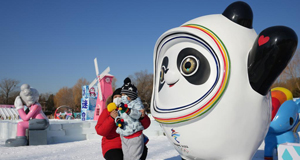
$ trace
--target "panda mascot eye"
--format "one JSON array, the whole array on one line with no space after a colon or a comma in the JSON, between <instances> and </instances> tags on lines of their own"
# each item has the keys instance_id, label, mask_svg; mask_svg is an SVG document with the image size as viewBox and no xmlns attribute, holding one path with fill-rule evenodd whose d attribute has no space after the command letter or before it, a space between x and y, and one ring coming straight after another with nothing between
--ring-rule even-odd
<instances>
[{"instance_id":1,"label":"panda mascot eye","mask_svg":"<svg viewBox=\"0 0 300 160\"><path fill-rule=\"evenodd\" d=\"M160 77L159 82L160 80L159 87L159 91L161 90L164 85L165 81L165 75L168 71L168 68L169 60L167 56L165 57L164 57L161 67L160 73Z\"/></svg>"},{"instance_id":2,"label":"panda mascot eye","mask_svg":"<svg viewBox=\"0 0 300 160\"><path fill-rule=\"evenodd\" d=\"M165 66L163 66L161 67L160 76L160 83L164 83L164 75L166 70Z\"/></svg>"},{"instance_id":3,"label":"panda mascot eye","mask_svg":"<svg viewBox=\"0 0 300 160\"><path fill-rule=\"evenodd\" d=\"M183 75L187 76L190 76L194 74L197 70L199 65L199 61L195 58L197 57L195 57L191 55L192 56L186 56L182 61L180 67L181 65L180 70L180 71Z\"/></svg>"},{"instance_id":4,"label":"panda mascot eye","mask_svg":"<svg viewBox=\"0 0 300 160\"><path fill-rule=\"evenodd\" d=\"M196 85L200 85L205 83L208 79L210 75L210 71L211 71L209 63L207 59L201 52L196 49L192 48L183 48L179 53L177 59L177 65L178 69L185 79L190 83Z\"/></svg>"}]
</instances>

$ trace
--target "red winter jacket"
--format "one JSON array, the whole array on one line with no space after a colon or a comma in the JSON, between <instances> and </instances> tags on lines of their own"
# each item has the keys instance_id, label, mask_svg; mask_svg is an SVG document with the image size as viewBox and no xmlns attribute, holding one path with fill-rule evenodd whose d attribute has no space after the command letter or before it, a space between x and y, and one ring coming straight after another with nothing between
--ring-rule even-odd
<instances>
[{"instance_id":1,"label":"red winter jacket","mask_svg":"<svg viewBox=\"0 0 300 160\"><path fill-rule=\"evenodd\" d=\"M113 149L122 149L121 143L121 139L119 134L117 133L116 132L117 127L115 123L113 118L110 115L110 111L109 113L107 109L104 109L99 117L98 121L95 127L97 134L103 136L102 139L102 149L103 157L108 150ZM145 117L142 119L140 121L144 128L145 129L149 127L151 123L149 118L146 114Z\"/></svg>"}]
</instances>

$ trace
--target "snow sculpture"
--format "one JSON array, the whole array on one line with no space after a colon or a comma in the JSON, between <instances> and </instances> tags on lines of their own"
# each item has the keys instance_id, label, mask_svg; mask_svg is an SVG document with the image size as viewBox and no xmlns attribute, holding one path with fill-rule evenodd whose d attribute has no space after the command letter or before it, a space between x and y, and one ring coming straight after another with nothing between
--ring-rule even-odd
<instances>
[{"instance_id":1,"label":"snow sculpture","mask_svg":"<svg viewBox=\"0 0 300 160\"><path fill-rule=\"evenodd\" d=\"M45 129L49 126L49 122L48 119L44 113L43 113L41 105L38 102L39 98L39 94L37 90L33 88L32 88L27 84L22 84L21 89L20 96L17 96L15 100L14 104L20 116L23 121L20 121L17 126L17 135L15 139L8 139L5 144L6 146L11 147L24 146L28 144L28 142L27 138L25 134L27 129L37 130L41 130ZM24 105L28 106L29 111L27 114L24 110Z\"/></svg>"},{"instance_id":2,"label":"snow sculpture","mask_svg":"<svg viewBox=\"0 0 300 160\"><path fill-rule=\"evenodd\" d=\"M160 123L166 135L180 155L185 159L227 159L250 160L267 134L271 118L271 99L269 88L291 59L297 47L297 36L292 29L282 26L276 26L265 29L258 36L252 27L253 14L249 5L239 1L228 6L222 14L203 16L187 22L181 26L165 32L157 41L154 51L154 80L151 110L153 117Z\"/></svg>"}]
</instances>

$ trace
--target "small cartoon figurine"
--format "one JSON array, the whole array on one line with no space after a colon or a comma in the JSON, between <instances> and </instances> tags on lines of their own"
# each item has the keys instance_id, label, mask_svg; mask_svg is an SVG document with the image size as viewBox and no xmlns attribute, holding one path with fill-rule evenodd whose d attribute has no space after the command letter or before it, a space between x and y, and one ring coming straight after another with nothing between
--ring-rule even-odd
<instances>
[{"instance_id":1,"label":"small cartoon figurine","mask_svg":"<svg viewBox=\"0 0 300 160\"><path fill-rule=\"evenodd\" d=\"M183 159L246 160L251 159L266 136L271 119L271 102L270 87L292 58L297 47L298 37L292 29L284 26L275 26L267 28L258 34L254 30L252 25L253 19L253 13L251 8L247 3L239 1L229 5L222 14L207 15L193 19L176 28L171 29L160 36L156 43L154 50L154 69L153 90L151 108L151 114L161 125L166 135ZM175 131L179 136L173 136Z\"/></svg>"},{"instance_id":2,"label":"small cartoon figurine","mask_svg":"<svg viewBox=\"0 0 300 160\"><path fill-rule=\"evenodd\" d=\"M89 91L90 95L90 97L96 97L96 95L95 88L93 87L91 87Z\"/></svg>"},{"instance_id":3,"label":"small cartoon figurine","mask_svg":"<svg viewBox=\"0 0 300 160\"><path fill-rule=\"evenodd\" d=\"M290 91L286 89L281 87L277 87L277 88L272 89L271 96L272 94L272 114L273 112L272 119L268 132L265 138L265 142L264 155L265 159L272 160L273 158L273 150L277 148L277 145L284 143L299 143L299 136L297 130L300 123L299 118L298 111L299 107L296 102L293 101L293 97L291 92Z\"/></svg>"},{"instance_id":4,"label":"small cartoon figurine","mask_svg":"<svg viewBox=\"0 0 300 160\"><path fill-rule=\"evenodd\" d=\"M22 84L21 89L20 96L17 96L15 100L14 104L20 116L23 121L19 122L17 126L17 135L15 139L8 139L5 144L5 146L10 147L24 146L28 144L27 138L25 134L26 133L26 129L39 130L45 129L49 126L49 122L45 114L43 113L41 105L38 102L39 98L39 94L37 90L33 88L32 88L27 84ZM24 110L24 105L28 106L29 111L27 114Z\"/></svg>"}]
</instances>

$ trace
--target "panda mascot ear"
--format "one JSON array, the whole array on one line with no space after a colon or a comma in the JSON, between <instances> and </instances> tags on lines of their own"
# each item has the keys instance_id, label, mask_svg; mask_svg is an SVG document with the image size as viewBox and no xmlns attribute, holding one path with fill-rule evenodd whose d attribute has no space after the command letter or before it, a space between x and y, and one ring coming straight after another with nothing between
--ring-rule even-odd
<instances>
[{"instance_id":1,"label":"panda mascot ear","mask_svg":"<svg viewBox=\"0 0 300 160\"><path fill-rule=\"evenodd\" d=\"M293 56L297 47L298 42L298 38L295 32L291 29L287 27L283 26L276 26L265 29L261 32L256 39L250 52L248 58L248 74L250 83L253 89L259 93L263 95L267 94L271 86L276 79L285 68Z\"/></svg>"},{"instance_id":2,"label":"panda mascot ear","mask_svg":"<svg viewBox=\"0 0 300 160\"><path fill-rule=\"evenodd\" d=\"M222 14L224 16L233 22L245 27L248 28L252 29L253 13L251 8L247 3L239 1L238 1L231 4L226 8Z\"/></svg>"}]
</instances>

